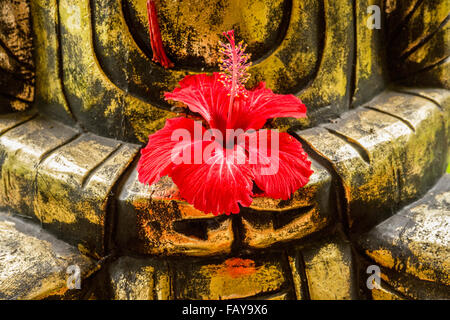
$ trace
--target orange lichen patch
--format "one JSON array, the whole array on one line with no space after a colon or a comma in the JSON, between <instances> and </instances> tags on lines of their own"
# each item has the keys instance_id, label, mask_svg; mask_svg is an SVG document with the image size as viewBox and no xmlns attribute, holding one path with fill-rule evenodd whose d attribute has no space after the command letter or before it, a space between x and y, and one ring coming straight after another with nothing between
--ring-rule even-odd
<instances>
[{"instance_id":1,"label":"orange lichen patch","mask_svg":"<svg viewBox=\"0 0 450 320\"><path fill-rule=\"evenodd\" d=\"M255 257L244 259L235 257L220 262L201 265L187 261L180 262L175 268L177 274L175 286L179 293L178 298L185 299L199 299L203 300L208 299L223 300L253 297L260 294L278 291L286 282L280 256L268 256L263 259Z\"/></svg>"},{"instance_id":2,"label":"orange lichen patch","mask_svg":"<svg viewBox=\"0 0 450 320\"><path fill-rule=\"evenodd\" d=\"M146 246L150 248L157 247L161 240L164 229L171 225L174 219L174 211L172 206L170 206L170 202L154 202L145 200L143 201L134 201L133 206L137 213L137 225L139 238L145 241Z\"/></svg>"},{"instance_id":3,"label":"orange lichen patch","mask_svg":"<svg viewBox=\"0 0 450 320\"><path fill-rule=\"evenodd\" d=\"M40 300L50 296L56 297L60 297L64 296L67 292L69 290L67 286L62 286L62 287L54 291L48 291L39 296L35 297L36 300Z\"/></svg>"},{"instance_id":4,"label":"orange lichen patch","mask_svg":"<svg viewBox=\"0 0 450 320\"><path fill-rule=\"evenodd\" d=\"M186 202L178 202L178 207L180 211L181 216L185 219L200 218L212 218L215 216L211 213L206 213L195 208L193 206Z\"/></svg>"},{"instance_id":5,"label":"orange lichen patch","mask_svg":"<svg viewBox=\"0 0 450 320\"><path fill-rule=\"evenodd\" d=\"M174 184L171 178L167 176L164 176L156 183L150 186L146 185L145 188L148 188L152 200L161 202L162 201L167 203L172 200L175 201L176 205L179 210L179 218L187 219L198 218L212 218L215 216L211 213L206 213L195 208L191 205L181 198L178 187ZM142 207L142 203L138 205L137 204L137 208Z\"/></svg>"},{"instance_id":6,"label":"orange lichen patch","mask_svg":"<svg viewBox=\"0 0 450 320\"><path fill-rule=\"evenodd\" d=\"M173 221L177 215L175 212L177 207L172 205L170 201L153 201L145 199L146 200L138 200L133 202L133 206L136 210L143 220L157 220L163 222L167 222Z\"/></svg>"},{"instance_id":7,"label":"orange lichen patch","mask_svg":"<svg viewBox=\"0 0 450 320\"><path fill-rule=\"evenodd\" d=\"M396 262L391 252L386 249L378 249L380 250L376 250L370 251L371 250L366 250L366 254L370 257L372 258L383 266L391 269L395 267L396 263Z\"/></svg>"},{"instance_id":8,"label":"orange lichen patch","mask_svg":"<svg viewBox=\"0 0 450 320\"><path fill-rule=\"evenodd\" d=\"M233 232L230 220L221 222L217 221L213 215L206 215L199 211L193 211L190 213L185 210L190 205L177 201L173 201L140 199L132 201L132 206L136 212L137 232L142 246L137 249L143 252L148 253L180 254L179 253L200 256L218 252L223 253L228 253L231 245ZM214 227L204 230L208 240L177 230L176 225L180 223L189 225L191 223L198 224L198 218L204 217L215 221Z\"/></svg>"},{"instance_id":9,"label":"orange lichen patch","mask_svg":"<svg viewBox=\"0 0 450 320\"><path fill-rule=\"evenodd\" d=\"M22 101L16 100L11 100L11 105L15 110L22 111L26 109L29 105L29 104Z\"/></svg>"},{"instance_id":10,"label":"orange lichen patch","mask_svg":"<svg viewBox=\"0 0 450 320\"><path fill-rule=\"evenodd\" d=\"M228 275L232 278L236 278L250 275L256 273L255 263L253 260L249 259L234 258L230 258L224 262L224 266L219 271L220 273Z\"/></svg>"}]
</instances>

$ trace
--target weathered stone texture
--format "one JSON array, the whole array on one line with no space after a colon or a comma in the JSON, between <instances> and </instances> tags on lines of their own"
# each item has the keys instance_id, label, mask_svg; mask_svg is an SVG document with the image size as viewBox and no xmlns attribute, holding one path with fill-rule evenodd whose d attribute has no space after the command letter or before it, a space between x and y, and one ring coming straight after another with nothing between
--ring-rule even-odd
<instances>
[{"instance_id":1,"label":"weathered stone texture","mask_svg":"<svg viewBox=\"0 0 450 320\"><path fill-rule=\"evenodd\" d=\"M359 243L361 247L370 258L383 267L399 273L406 274L421 280L439 285L441 289L436 286L430 290L430 297L445 297L450 283L450 233L450 175L446 174L432 190L423 198L406 207L390 218L382 222L366 234L360 237ZM384 278L406 294L418 298L417 292L411 287L417 280L408 281L394 274L387 273Z\"/></svg>"},{"instance_id":2,"label":"weathered stone texture","mask_svg":"<svg viewBox=\"0 0 450 320\"><path fill-rule=\"evenodd\" d=\"M394 79L410 86L430 86L450 89L449 72L450 68L449 59L450 51L449 40L449 19L450 5L448 1L430 0L428 1L392 1L387 16L389 40L387 47L391 74Z\"/></svg>"},{"instance_id":3,"label":"weathered stone texture","mask_svg":"<svg viewBox=\"0 0 450 320\"><path fill-rule=\"evenodd\" d=\"M386 91L368 103L366 108L359 108L345 114L333 124L297 132L298 136L316 152L330 162L342 181L348 206L347 211L349 227L354 230L367 228L376 224L391 215L402 206L410 202L427 191L445 171L447 151L446 125L443 111L433 102L422 97Z\"/></svg>"},{"instance_id":4,"label":"weathered stone texture","mask_svg":"<svg viewBox=\"0 0 450 320\"><path fill-rule=\"evenodd\" d=\"M111 281L111 287L112 299L119 300L167 300L173 298L171 280L168 269L168 263L162 260L158 260L149 258L140 259L124 256L113 262L109 268L109 272Z\"/></svg>"},{"instance_id":5,"label":"weathered stone texture","mask_svg":"<svg viewBox=\"0 0 450 320\"><path fill-rule=\"evenodd\" d=\"M103 138L90 134L79 134L76 130L41 116L33 118L13 115L1 117L3 133L0 137L1 171L0 196L0 206L39 220L46 229L50 230L71 243L100 256L104 254L104 241L106 224L107 204L111 191L116 182L138 151L137 146Z\"/></svg>"},{"instance_id":6,"label":"weathered stone texture","mask_svg":"<svg viewBox=\"0 0 450 320\"><path fill-rule=\"evenodd\" d=\"M34 205L35 212L45 227L63 235L66 240L72 243L84 246L90 251L98 255L104 255L104 242L107 213L107 204L111 190L117 180L136 154L138 149L136 145L122 144L118 141L110 140L89 134L85 134L56 150L43 161L39 167L36 181L37 189Z\"/></svg>"},{"instance_id":7,"label":"weathered stone texture","mask_svg":"<svg viewBox=\"0 0 450 320\"><path fill-rule=\"evenodd\" d=\"M235 240L232 216L216 216L200 212L179 198L178 190L170 178L165 177L153 186L144 186L138 181L136 170L132 168L132 172L124 184L117 203L117 217L118 225L116 238L122 247L131 248L136 252L149 254L178 254L200 256L229 253ZM256 196L250 209L242 209L242 213L234 218L234 220L242 219L242 245L252 248L265 248L280 243L301 239L324 228L335 219L335 209L332 205L331 177L327 170L317 163L313 162L314 173L306 186L296 192L290 200L284 201Z\"/></svg>"},{"instance_id":8,"label":"weathered stone texture","mask_svg":"<svg viewBox=\"0 0 450 320\"><path fill-rule=\"evenodd\" d=\"M230 259L210 262L203 262L199 260L175 263L173 268L175 277L176 298L183 299L224 299L243 298L266 294L278 291L285 286L287 280L285 275L281 257L279 254L274 256L258 257L228 258Z\"/></svg>"},{"instance_id":9,"label":"weathered stone texture","mask_svg":"<svg viewBox=\"0 0 450 320\"><path fill-rule=\"evenodd\" d=\"M34 36L34 44L36 72L36 97L34 105L43 113L47 115L58 119L68 124L74 124L74 118L67 101L62 83L62 63L60 45L58 33L59 29L58 9L56 0L34 0L30 2Z\"/></svg>"},{"instance_id":10,"label":"weathered stone texture","mask_svg":"<svg viewBox=\"0 0 450 320\"><path fill-rule=\"evenodd\" d=\"M96 265L94 261L82 255L74 248L44 231L37 225L19 219L2 212L0 216L0 299L41 299L53 294L62 294L67 292L67 268L72 265L79 266L82 280L96 270Z\"/></svg>"},{"instance_id":11,"label":"weathered stone texture","mask_svg":"<svg viewBox=\"0 0 450 320\"><path fill-rule=\"evenodd\" d=\"M386 26L383 19L377 19L376 11L378 6L381 15L384 5L384 1L380 0L361 0L355 1L356 29L355 37L357 42L356 49L354 83L354 90L351 102L352 106L359 106L380 92L385 88L387 81L386 77L387 73L386 56L385 58L386 48L386 31ZM380 24L377 29L376 23Z\"/></svg>"},{"instance_id":12,"label":"weathered stone texture","mask_svg":"<svg viewBox=\"0 0 450 320\"><path fill-rule=\"evenodd\" d=\"M10 112L16 110L24 110L33 102L34 96L34 62L32 56L32 41L30 15L30 1L26 0L2 0L0 3L0 113Z\"/></svg>"},{"instance_id":13,"label":"weathered stone texture","mask_svg":"<svg viewBox=\"0 0 450 320\"><path fill-rule=\"evenodd\" d=\"M294 268L292 268L294 275L294 282L296 289L297 299L326 300L344 300L357 299L355 262L353 258L350 242L336 234L331 236L327 236L311 245L309 244L293 252L290 256L293 261Z\"/></svg>"},{"instance_id":14,"label":"weathered stone texture","mask_svg":"<svg viewBox=\"0 0 450 320\"><path fill-rule=\"evenodd\" d=\"M444 284L419 279L413 275L404 272L400 272L388 268L382 267L381 270L381 275L382 283L386 284L404 298L416 300L450 300L450 293L449 286Z\"/></svg>"},{"instance_id":15,"label":"weathered stone texture","mask_svg":"<svg viewBox=\"0 0 450 320\"><path fill-rule=\"evenodd\" d=\"M287 287L287 279L285 275L285 268L281 262L281 255L272 255L264 258L254 258L250 257L242 258L214 259L208 261L192 258L177 260L154 258L135 258L124 256L113 262L109 268L112 298L124 300L182 299L190 299L215 300L241 298L259 298L281 300L292 298L291 289Z\"/></svg>"},{"instance_id":16,"label":"weathered stone texture","mask_svg":"<svg viewBox=\"0 0 450 320\"><path fill-rule=\"evenodd\" d=\"M380 285L380 287L376 288L374 288L371 292L371 296L373 300L385 300L383 301L390 300L404 300L406 299L400 296L400 295L390 288L384 285Z\"/></svg>"},{"instance_id":17,"label":"weathered stone texture","mask_svg":"<svg viewBox=\"0 0 450 320\"><path fill-rule=\"evenodd\" d=\"M312 244L306 243L302 246L296 246L286 254L283 250L262 255L204 259L187 257L182 259L166 257L139 258L123 257L113 262L109 269L112 292L112 297L119 299L199 299L203 300L216 299L269 299L284 300L288 299L309 300L326 300L357 299L355 263L351 249L351 244L340 235L334 234Z\"/></svg>"},{"instance_id":18,"label":"weathered stone texture","mask_svg":"<svg viewBox=\"0 0 450 320\"><path fill-rule=\"evenodd\" d=\"M16 126L19 125L24 122L37 115L35 110L31 110L29 111L20 113L8 114L0 115L0 134L2 134Z\"/></svg>"},{"instance_id":19,"label":"weathered stone texture","mask_svg":"<svg viewBox=\"0 0 450 320\"><path fill-rule=\"evenodd\" d=\"M294 240L298 240L318 231L331 224L336 217L336 210L333 204L333 193L330 173L323 167L313 160L311 165L314 172L307 185L295 192L291 199L285 201L263 197L255 197L249 210L242 211L243 245L253 248L265 248L276 244Z\"/></svg>"},{"instance_id":20,"label":"weathered stone texture","mask_svg":"<svg viewBox=\"0 0 450 320\"><path fill-rule=\"evenodd\" d=\"M48 153L65 143L76 136L77 132L73 129L41 117L36 117L12 129L0 136L0 153L2 157L0 193L0 202L1 206L9 208L23 215L27 215L31 217L35 216L33 201L36 191L37 168Z\"/></svg>"},{"instance_id":21,"label":"weathered stone texture","mask_svg":"<svg viewBox=\"0 0 450 320\"><path fill-rule=\"evenodd\" d=\"M202 4L162 2L158 4L158 13L164 46L176 66L172 69L165 69L151 61L145 2L131 0L79 1L75 4L69 1L33 0L32 5L33 26L36 40L37 104L41 111L69 123L76 121L93 133L132 142L146 142L149 134L162 127L166 118L176 116L170 110L171 106L163 100L162 93L173 89L186 74L217 69L217 43L223 31L234 27L239 39L247 40L253 59L249 88L264 80L275 92L296 94L309 106L309 118L298 121L277 119L272 123L285 129L290 125L311 126L348 110L352 94L353 51L355 43L353 3L347 0L336 3L328 1L232 1L225 3L215 0L201 1ZM377 33L366 34L362 31L357 38L361 52L374 52L360 57L358 61L358 79L362 81L371 74L376 75L366 84L358 83L358 105L361 96L365 100L382 88L379 63L371 64L371 58L378 57L379 41ZM364 20L362 16L357 18L360 26Z\"/></svg>"},{"instance_id":22,"label":"weathered stone texture","mask_svg":"<svg viewBox=\"0 0 450 320\"><path fill-rule=\"evenodd\" d=\"M189 204L180 200L177 195L178 189L169 177L162 178L158 183L151 186L141 184L137 178L137 171L133 167L132 172L125 182L117 201L117 226L116 241L123 247L139 253L162 254L179 254L201 256L226 253L230 252L232 243L234 238L230 216L215 216L211 214L206 214L197 210Z\"/></svg>"},{"instance_id":23,"label":"weathered stone texture","mask_svg":"<svg viewBox=\"0 0 450 320\"><path fill-rule=\"evenodd\" d=\"M385 267L407 272L421 279L450 285L450 242L450 209L450 177L447 173L440 181L425 197L401 210L400 212L378 225L367 234L362 237L361 242L367 254Z\"/></svg>"},{"instance_id":24,"label":"weathered stone texture","mask_svg":"<svg viewBox=\"0 0 450 320\"><path fill-rule=\"evenodd\" d=\"M444 173L450 154L450 91L429 87L449 88L448 1L316 0L229 0L158 1L158 16L164 48L176 67L167 70L152 62L145 0L0 0L0 114L32 104L36 88L36 111L0 116L0 207L40 222L41 226L88 254L99 258L113 252L124 256L109 256L105 270L106 286L113 299L360 299L355 272L358 257L346 237L358 238L363 252L382 267L382 286L367 294L374 299L407 299L448 298L449 274L449 177L444 178L426 197L401 210L427 192ZM217 69L217 42L224 30L235 29L238 40L245 40L252 58L248 88L263 80L276 93L291 93L300 97L309 109L307 119L273 119L268 125L284 130L293 130L311 154L314 173L307 185L285 201L256 196L250 208L243 208L239 215L217 217L199 211L179 197L177 188L168 176L149 188L138 181L135 162L140 146L120 141L147 143L148 135L162 127L166 119L176 115L161 93L173 90L185 75ZM63 268L74 261L89 269L93 262L34 226L0 214L0 298L33 298L65 296ZM368 6L380 6L383 16L381 29L368 28ZM401 84L427 87L386 87L388 73ZM34 89L34 63L38 80ZM33 32L35 61L31 54Z\"/></svg>"}]
</instances>

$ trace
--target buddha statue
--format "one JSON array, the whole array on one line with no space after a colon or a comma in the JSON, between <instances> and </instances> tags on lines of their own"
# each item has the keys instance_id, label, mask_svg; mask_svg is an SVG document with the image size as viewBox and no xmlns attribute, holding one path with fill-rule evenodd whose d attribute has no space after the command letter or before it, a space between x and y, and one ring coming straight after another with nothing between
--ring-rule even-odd
<instances>
[{"instance_id":1,"label":"buddha statue","mask_svg":"<svg viewBox=\"0 0 450 320\"><path fill-rule=\"evenodd\" d=\"M69 290L64 282L39 290L38 298L175 299L221 299L244 298L279 299L448 299L450 282L450 178L446 172L449 157L450 123L448 1L359 0L227 0L154 1L163 49L172 64L164 66L154 60L145 0L4 0L0 17L0 107L0 207L11 212L14 219L37 225L73 248L92 263L82 264L84 290ZM308 184L287 200L258 197L237 215L213 215L199 211L178 197L178 188L168 176L151 186L140 184L136 170L139 153L150 135L163 127L166 120L187 112L184 108L164 101L163 92L172 91L186 75L218 71L219 45L223 31L234 29L237 39L244 41L251 56L249 89L262 80L276 93L296 95L308 108L306 119L272 118L268 126L291 133L301 142L311 161L314 172ZM31 275L23 277L14 294L36 284ZM375 286L371 281L371 270L378 270ZM13 297L0 285L0 296Z\"/></svg>"}]
</instances>

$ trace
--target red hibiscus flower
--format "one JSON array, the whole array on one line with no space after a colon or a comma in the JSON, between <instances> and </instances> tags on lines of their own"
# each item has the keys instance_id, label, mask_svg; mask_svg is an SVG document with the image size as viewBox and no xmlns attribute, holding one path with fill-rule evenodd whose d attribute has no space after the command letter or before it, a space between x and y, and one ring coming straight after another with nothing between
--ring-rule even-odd
<instances>
[{"instance_id":1,"label":"red hibiscus flower","mask_svg":"<svg viewBox=\"0 0 450 320\"><path fill-rule=\"evenodd\" d=\"M312 171L306 154L297 140L287 133L262 129L268 119L279 117L306 117L306 106L296 96L275 94L262 83L253 90L246 90L244 85L248 78L249 55L245 54L245 45L235 43L233 30L225 34L230 43L221 45L221 50L225 58L221 62L221 72L210 75L202 74L187 76L179 83L180 87L169 93L165 93L165 99L182 102L193 112L201 116L203 123L189 118L180 117L167 120L164 128L149 136L148 145L141 150L141 157L137 167L140 183L155 184L162 176L169 175L179 189L179 195L196 208L206 213L221 214L239 213L239 206L250 207L255 188L261 190L258 195L288 200L293 192L307 184Z\"/></svg>"}]
</instances>

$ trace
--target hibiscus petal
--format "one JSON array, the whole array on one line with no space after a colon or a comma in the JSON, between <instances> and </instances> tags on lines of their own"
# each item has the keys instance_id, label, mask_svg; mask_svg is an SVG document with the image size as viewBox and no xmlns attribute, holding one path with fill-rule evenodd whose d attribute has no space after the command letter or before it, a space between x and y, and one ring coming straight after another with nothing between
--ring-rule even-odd
<instances>
[{"instance_id":1,"label":"hibiscus petal","mask_svg":"<svg viewBox=\"0 0 450 320\"><path fill-rule=\"evenodd\" d=\"M258 129L262 128L267 120L278 117L288 117L301 118L306 117L306 107L300 99L291 94L288 95L276 94L269 89L265 87L265 83L261 82L254 90L248 91L248 98L236 99L234 110L232 117L232 128L241 128L245 130L252 129L258 130Z\"/></svg>"},{"instance_id":2,"label":"hibiscus petal","mask_svg":"<svg viewBox=\"0 0 450 320\"><path fill-rule=\"evenodd\" d=\"M189 75L179 82L180 87L176 88L171 92L167 92L164 94L166 100L173 100L186 104L192 112L199 113L209 124L212 128L216 128L221 130L226 128L226 124L228 108L230 101L229 93L220 81L220 73L214 73L213 75L201 74L193 75Z\"/></svg>"},{"instance_id":3,"label":"hibiscus petal","mask_svg":"<svg viewBox=\"0 0 450 320\"><path fill-rule=\"evenodd\" d=\"M174 166L170 175L174 182L178 187L180 191L180 195L196 208L206 213L222 214L239 213L239 204L248 208L252 202L252 185L253 174L250 167L245 162L246 157L244 149L238 146L233 150L225 151L221 146L217 144L213 156L207 159L201 164L182 164Z\"/></svg>"},{"instance_id":4,"label":"hibiscus petal","mask_svg":"<svg viewBox=\"0 0 450 320\"><path fill-rule=\"evenodd\" d=\"M141 157L139 160L137 168L139 181L142 183L152 184L158 181L161 177L170 173L174 164L173 159L182 154L184 148L195 145L200 143L205 129L200 123L184 117L167 119L164 128L149 136L149 140L147 146L141 150ZM179 138L182 134L183 138L181 142Z\"/></svg>"},{"instance_id":5,"label":"hibiscus petal","mask_svg":"<svg viewBox=\"0 0 450 320\"><path fill-rule=\"evenodd\" d=\"M300 142L287 133L268 130L260 130L255 132L245 134L248 138L245 147L249 154L249 160L253 170L255 183L263 191L265 196L286 200L290 198L292 193L307 184L312 173L311 166L311 162L307 159L307 155L304 151Z\"/></svg>"}]
</instances>

